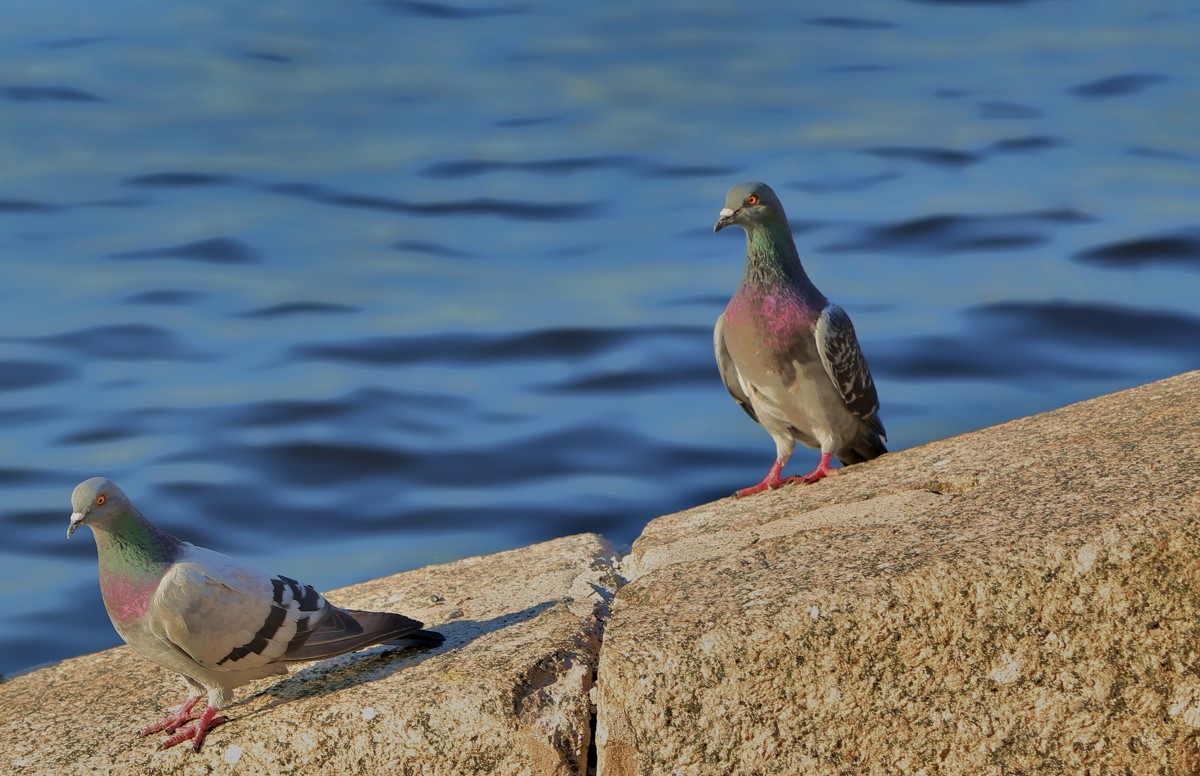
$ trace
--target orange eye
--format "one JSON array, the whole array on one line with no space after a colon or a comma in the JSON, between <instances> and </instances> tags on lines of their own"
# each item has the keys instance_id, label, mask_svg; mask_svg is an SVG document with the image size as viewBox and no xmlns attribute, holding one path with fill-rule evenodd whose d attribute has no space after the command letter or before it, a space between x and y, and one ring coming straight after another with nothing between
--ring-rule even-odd
<instances>
[{"instance_id":1,"label":"orange eye","mask_svg":"<svg viewBox=\"0 0 1200 776\"><path fill-rule=\"evenodd\" d=\"M758 195L754 194L750 194L745 200L745 204L751 206L756 205L760 201Z\"/></svg>"},{"instance_id":2,"label":"orange eye","mask_svg":"<svg viewBox=\"0 0 1200 776\"><path fill-rule=\"evenodd\" d=\"M96 497L96 504L99 506L104 504L107 499L106 495L102 494Z\"/></svg>"}]
</instances>

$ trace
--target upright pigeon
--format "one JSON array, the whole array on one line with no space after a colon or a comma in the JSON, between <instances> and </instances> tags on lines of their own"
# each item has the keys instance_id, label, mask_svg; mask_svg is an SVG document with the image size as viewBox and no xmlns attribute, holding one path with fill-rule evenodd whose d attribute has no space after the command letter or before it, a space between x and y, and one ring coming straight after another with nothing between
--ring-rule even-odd
<instances>
[{"instance_id":1,"label":"upright pigeon","mask_svg":"<svg viewBox=\"0 0 1200 776\"><path fill-rule=\"evenodd\" d=\"M163 731L173 734L159 745L162 750L190 739L198 752L209 730L227 720L215 713L233 698L233 689L259 678L288 672L287 663L327 658L379 643L432 648L445 641L441 634L421 629L423 623L398 614L341 609L327 602L313 587L173 537L152 525L113 482L96 476L79 484L73 492L68 538L83 524L92 527L98 549L100 586L105 605L117 633L140 655L183 677L190 693L178 710L140 732L144 736ZM207 706L201 710L193 710L202 693L207 693Z\"/></svg>"},{"instance_id":2,"label":"upright pigeon","mask_svg":"<svg viewBox=\"0 0 1200 776\"><path fill-rule=\"evenodd\" d=\"M875 387L848 315L815 287L802 267L784 210L775 192L763 182L747 182L732 187L714 228L714 233L734 223L743 227L747 238L747 257L743 280L714 326L715 355L723 382L735 401L770 433L776 444L776 460L761 483L736 491L737 498L796 481L813 483L829 475L832 454L846 465L872 459L886 452L884 427L878 416L879 404ZM780 479L780 472L792 454L796 441L822 452L818 468L806 475Z\"/></svg>"}]
</instances>

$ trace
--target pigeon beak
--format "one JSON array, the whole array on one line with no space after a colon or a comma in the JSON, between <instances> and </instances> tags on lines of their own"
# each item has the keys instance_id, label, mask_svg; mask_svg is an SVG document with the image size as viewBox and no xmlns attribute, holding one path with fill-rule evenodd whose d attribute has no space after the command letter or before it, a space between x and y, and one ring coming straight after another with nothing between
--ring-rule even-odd
<instances>
[{"instance_id":1,"label":"pigeon beak","mask_svg":"<svg viewBox=\"0 0 1200 776\"><path fill-rule=\"evenodd\" d=\"M723 208L719 214L719 218L714 227L714 233L716 233L730 224L734 223L736 212L729 208Z\"/></svg>"},{"instance_id":2,"label":"pigeon beak","mask_svg":"<svg viewBox=\"0 0 1200 776\"><path fill-rule=\"evenodd\" d=\"M70 517L70 523L67 532L67 538L70 539L75 531L76 531L83 522L85 518L85 514L78 512L73 512Z\"/></svg>"}]
</instances>

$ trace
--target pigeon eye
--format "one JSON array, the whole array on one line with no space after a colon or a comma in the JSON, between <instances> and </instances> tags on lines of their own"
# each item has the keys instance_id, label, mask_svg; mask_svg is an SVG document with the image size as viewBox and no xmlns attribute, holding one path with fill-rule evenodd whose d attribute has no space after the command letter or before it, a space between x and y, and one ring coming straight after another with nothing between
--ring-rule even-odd
<instances>
[{"instance_id":1,"label":"pigeon eye","mask_svg":"<svg viewBox=\"0 0 1200 776\"><path fill-rule=\"evenodd\" d=\"M102 494L96 497L96 505L101 506L105 503L107 499L106 495Z\"/></svg>"},{"instance_id":2,"label":"pigeon eye","mask_svg":"<svg viewBox=\"0 0 1200 776\"><path fill-rule=\"evenodd\" d=\"M757 204L761 199L755 194L751 194L746 198L745 203L746 205L753 206Z\"/></svg>"}]
</instances>

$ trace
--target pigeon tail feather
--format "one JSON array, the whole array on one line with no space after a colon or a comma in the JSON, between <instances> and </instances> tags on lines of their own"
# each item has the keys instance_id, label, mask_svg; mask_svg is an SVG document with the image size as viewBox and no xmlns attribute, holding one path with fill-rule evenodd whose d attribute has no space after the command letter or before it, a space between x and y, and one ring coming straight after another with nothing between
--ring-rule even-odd
<instances>
[{"instance_id":1,"label":"pigeon tail feather","mask_svg":"<svg viewBox=\"0 0 1200 776\"><path fill-rule=\"evenodd\" d=\"M286 662L316 660L332 657L373 645L421 633L422 622L394 613L364 611L343 609L330 605L330 616L302 643L289 648L282 658Z\"/></svg>"},{"instance_id":2,"label":"pigeon tail feather","mask_svg":"<svg viewBox=\"0 0 1200 776\"><path fill-rule=\"evenodd\" d=\"M427 630L419 630L404 636L392 639L382 643L391 646L423 648L428 649L437 647L445 643L445 636L439 632Z\"/></svg>"},{"instance_id":3,"label":"pigeon tail feather","mask_svg":"<svg viewBox=\"0 0 1200 776\"><path fill-rule=\"evenodd\" d=\"M836 452L836 456L843 465L850 465L874 459L886 453L887 449L879 434L872 429L864 427L863 432Z\"/></svg>"}]
</instances>

